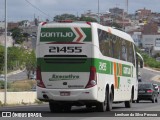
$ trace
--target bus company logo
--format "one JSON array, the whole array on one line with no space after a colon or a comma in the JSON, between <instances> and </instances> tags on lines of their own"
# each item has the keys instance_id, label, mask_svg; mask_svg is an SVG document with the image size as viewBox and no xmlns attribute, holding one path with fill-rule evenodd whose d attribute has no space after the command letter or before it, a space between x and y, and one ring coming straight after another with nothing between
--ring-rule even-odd
<instances>
[{"instance_id":1,"label":"bus company logo","mask_svg":"<svg viewBox=\"0 0 160 120\"><path fill-rule=\"evenodd\" d=\"M55 37L53 38L61 37L65 37L63 38L69 37L73 37L74 33L72 32L41 32L41 37Z\"/></svg>"},{"instance_id":2,"label":"bus company logo","mask_svg":"<svg viewBox=\"0 0 160 120\"><path fill-rule=\"evenodd\" d=\"M50 77L49 80L50 81L63 80L75 80L79 79L79 75L75 75L71 74L67 75L59 75L53 74L51 79Z\"/></svg>"},{"instance_id":3,"label":"bus company logo","mask_svg":"<svg viewBox=\"0 0 160 120\"><path fill-rule=\"evenodd\" d=\"M106 63L100 62L99 63L99 70L106 71L106 65L107 67Z\"/></svg>"},{"instance_id":4,"label":"bus company logo","mask_svg":"<svg viewBox=\"0 0 160 120\"><path fill-rule=\"evenodd\" d=\"M128 67L123 67L123 73L129 75L131 74L131 69Z\"/></svg>"}]
</instances>

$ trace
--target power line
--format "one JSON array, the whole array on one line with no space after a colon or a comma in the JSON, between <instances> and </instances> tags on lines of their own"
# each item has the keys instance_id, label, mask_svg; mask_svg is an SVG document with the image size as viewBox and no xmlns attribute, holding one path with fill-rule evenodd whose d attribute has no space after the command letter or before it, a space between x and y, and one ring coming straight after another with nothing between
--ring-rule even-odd
<instances>
[{"instance_id":1,"label":"power line","mask_svg":"<svg viewBox=\"0 0 160 120\"><path fill-rule=\"evenodd\" d=\"M38 10L38 11L51 18L54 18L52 17L43 11L39 8L37 7L27 0L25 0L26 2L34 8Z\"/></svg>"}]
</instances>

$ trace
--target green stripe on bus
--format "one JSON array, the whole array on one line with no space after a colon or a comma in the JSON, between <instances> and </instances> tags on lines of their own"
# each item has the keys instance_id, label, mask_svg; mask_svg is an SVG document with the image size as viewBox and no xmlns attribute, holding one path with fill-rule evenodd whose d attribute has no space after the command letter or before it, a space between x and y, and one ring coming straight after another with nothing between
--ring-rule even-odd
<instances>
[{"instance_id":1,"label":"green stripe on bus","mask_svg":"<svg viewBox=\"0 0 160 120\"><path fill-rule=\"evenodd\" d=\"M59 61L57 61L54 63L48 63L43 59L45 58L38 58L37 61L37 65L41 67L41 71L44 72L88 72L90 71L90 67L92 62L90 61L93 59L88 59L84 62L86 63L56 63ZM51 62L50 60L49 62Z\"/></svg>"},{"instance_id":2,"label":"green stripe on bus","mask_svg":"<svg viewBox=\"0 0 160 120\"><path fill-rule=\"evenodd\" d=\"M93 65L95 66L98 73L111 74L112 74L112 68L111 70L112 66L112 62L105 60L103 60L95 58L93 61L94 61Z\"/></svg>"},{"instance_id":3,"label":"green stripe on bus","mask_svg":"<svg viewBox=\"0 0 160 120\"><path fill-rule=\"evenodd\" d=\"M41 71L44 72L90 72L90 68L91 66L95 66L97 71L97 73L107 74L111 74L112 76L113 72L113 62L105 60L103 60L96 58L87 58L85 62L81 63L66 63L68 62L61 63L57 63L58 62L55 58L56 63L47 63L44 59L45 58L37 58L37 65L41 67ZM131 66L122 64L122 76L128 77L132 77L133 71L131 70ZM52 62L53 57L52 59L48 62ZM117 75L119 72L117 68Z\"/></svg>"},{"instance_id":4,"label":"green stripe on bus","mask_svg":"<svg viewBox=\"0 0 160 120\"><path fill-rule=\"evenodd\" d=\"M120 77L118 77L118 90L120 87Z\"/></svg>"}]
</instances>

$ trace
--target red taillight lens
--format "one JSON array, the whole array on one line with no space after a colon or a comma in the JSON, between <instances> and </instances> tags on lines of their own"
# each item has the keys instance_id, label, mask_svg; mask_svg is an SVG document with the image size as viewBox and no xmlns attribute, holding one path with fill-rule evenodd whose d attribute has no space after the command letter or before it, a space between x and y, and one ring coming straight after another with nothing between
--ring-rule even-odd
<instances>
[{"instance_id":1,"label":"red taillight lens","mask_svg":"<svg viewBox=\"0 0 160 120\"><path fill-rule=\"evenodd\" d=\"M147 93L152 93L154 91L152 90L147 90Z\"/></svg>"},{"instance_id":2,"label":"red taillight lens","mask_svg":"<svg viewBox=\"0 0 160 120\"><path fill-rule=\"evenodd\" d=\"M85 88L90 88L96 85L97 85L97 79L96 68L93 66L91 66L90 69L90 75L89 80Z\"/></svg>"},{"instance_id":3,"label":"red taillight lens","mask_svg":"<svg viewBox=\"0 0 160 120\"><path fill-rule=\"evenodd\" d=\"M91 25L91 22L85 22L89 25Z\"/></svg>"},{"instance_id":4,"label":"red taillight lens","mask_svg":"<svg viewBox=\"0 0 160 120\"><path fill-rule=\"evenodd\" d=\"M41 74L41 70L39 66L38 65L36 72L36 74L37 86L44 88L45 88L45 86L42 80Z\"/></svg>"},{"instance_id":5,"label":"red taillight lens","mask_svg":"<svg viewBox=\"0 0 160 120\"><path fill-rule=\"evenodd\" d=\"M41 22L42 26L48 23L46 22L42 22L42 24Z\"/></svg>"}]
</instances>

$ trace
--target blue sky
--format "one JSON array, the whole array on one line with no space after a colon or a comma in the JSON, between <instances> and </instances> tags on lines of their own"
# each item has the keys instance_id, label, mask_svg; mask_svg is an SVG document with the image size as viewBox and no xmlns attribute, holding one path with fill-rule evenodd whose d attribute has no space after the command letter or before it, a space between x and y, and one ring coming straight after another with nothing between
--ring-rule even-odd
<instances>
[{"instance_id":1,"label":"blue sky","mask_svg":"<svg viewBox=\"0 0 160 120\"><path fill-rule=\"evenodd\" d=\"M40 12L36 9L34 8L30 5L24 0L7 0L8 20L11 21L15 21L27 19L32 20L34 17L34 13L35 15L35 16L41 18L39 19L44 20L47 18L52 19L53 16L65 13L68 13L81 16L81 14L86 12L88 10L92 10L90 11L97 12L98 10L98 0L27 0L37 7L47 14L47 15L44 14ZM133 13L138 9L144 8L152 10L154 12L159 12L160 14L160 0L128 0L129 2L129 10L128 8L129 13ZM126 0L99 0L100 12L104 12L109 10L109 8L118 7L126 10ZM6 0L0 0L0 19L1 21L4 20L4 11L5 7L4 6L4 1Z\"/></svg>"}]
</instances>

